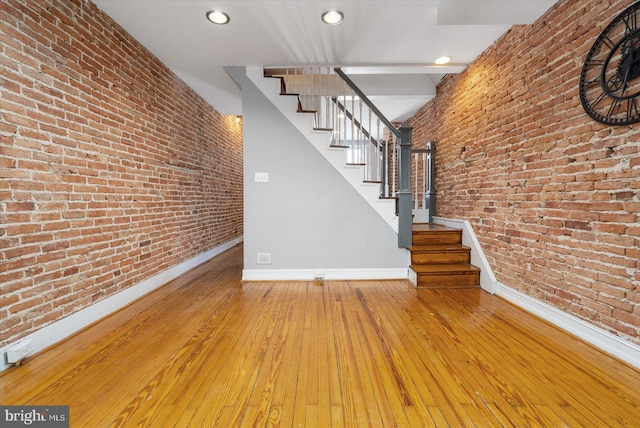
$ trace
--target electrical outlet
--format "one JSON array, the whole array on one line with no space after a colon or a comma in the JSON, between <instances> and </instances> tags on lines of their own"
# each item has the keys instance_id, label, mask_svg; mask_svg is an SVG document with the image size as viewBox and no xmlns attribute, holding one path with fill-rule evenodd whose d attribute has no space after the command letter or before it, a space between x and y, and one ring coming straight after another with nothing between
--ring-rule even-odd
<instances>
[{"instance_id":1,"label":"electrical outlet","mask_svg":"<svg viewBox=\"0 0 640 428\"><path fill-rule=\"evenodd\" d=\"M20 361L33 352L33 347L31 339L24 339L8 349L7 352L7 362L10 364L18 364Z\"/></svg>"}]
</instances>

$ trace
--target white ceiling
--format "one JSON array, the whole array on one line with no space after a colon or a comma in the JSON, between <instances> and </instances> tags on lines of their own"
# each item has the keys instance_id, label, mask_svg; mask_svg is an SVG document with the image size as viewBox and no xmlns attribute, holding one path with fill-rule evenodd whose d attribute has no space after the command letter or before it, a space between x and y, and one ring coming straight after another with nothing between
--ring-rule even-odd
<instances>
[{"instance_id":1,"label":"white ceiling","mask_svg":"<svg viewBox=\"0 0 640 428\"><path fill-rule=\"evenodd\" d=\"M155 55L222 114L238 115L242 112L240 91L224 70L225 66L285 66L296 67L316 65L342 66L372 99L390 120L404 120L435 95L435 86L443 74L462 70L514 24L526 24L534 21L558 1L555 0L262 0L91 0ZM340 26L329 26L320 21L321 12L334 8L341 10L346 18ZM212 24L204 16L211 9L223 10L231 17L230 24L223 26ZM432 66L434 59L443 55L453 56L453 63L444 67Z\"/></svg>"}]
</instances>

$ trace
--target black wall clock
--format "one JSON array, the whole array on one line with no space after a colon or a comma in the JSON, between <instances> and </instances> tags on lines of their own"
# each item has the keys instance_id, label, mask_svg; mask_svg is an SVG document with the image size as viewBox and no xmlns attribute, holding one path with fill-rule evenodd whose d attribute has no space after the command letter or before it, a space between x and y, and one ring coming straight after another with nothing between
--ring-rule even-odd
<instances>
[{"instance_id":1,"label":"black wall clock","mask_svg":"<svg viewBox=\"0 0 640 428\"><path fill-rule=\"evenodd\" d=\"M613 20L602 32L595 41L588 54L582 69L579 86L581 103L588 115L598 122L609 125L627 125L640 122L640 0L626 9Z\"/></svg>"}]
</instances>

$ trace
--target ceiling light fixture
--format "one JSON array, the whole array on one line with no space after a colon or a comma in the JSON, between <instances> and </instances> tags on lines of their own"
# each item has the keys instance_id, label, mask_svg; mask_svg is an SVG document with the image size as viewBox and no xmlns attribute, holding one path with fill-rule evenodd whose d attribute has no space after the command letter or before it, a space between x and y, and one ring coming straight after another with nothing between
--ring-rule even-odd
<instances>
[{"instance_id":1,"label":"ceiling light fixture","mask_svg":"<svg viewBox=\"0 0 640 428\"><path fill-rule=\"evenodd\" d=\"M343 13L337 10L329 10L322 13L321 18L324 23L331 25L337 25L343 22L344 18L344 17Z\"/></svg>"},{"instance_id":2,"label":"ceiling light fixture","mask_svg":"<svg viewBox=\"0 0 640 428\"><path fill-rule=\"evenodd\" d=\"M215 10L213 10L206 13L206 15L207 19L212 22L219 25L223 25L229 23L230 19L229 15L221 11Z\"/></svg>"},{"instance_id":3,"label":"ceiling light fixture","mask_svg":"<svg viewBox=\"0 0 640 428\"><path fill-rule=\"evenodd\" d=\"M443 65L448 63L453 59L449 56L443 56L438 58L433 62L438 65Z\"/></svg>"}]
</instances>

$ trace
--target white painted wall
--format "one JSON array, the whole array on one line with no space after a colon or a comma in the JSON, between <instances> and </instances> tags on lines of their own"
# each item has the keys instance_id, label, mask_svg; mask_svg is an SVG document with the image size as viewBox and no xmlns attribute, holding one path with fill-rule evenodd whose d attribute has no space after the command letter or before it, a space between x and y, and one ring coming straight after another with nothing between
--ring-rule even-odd
<instances>
[{"instance_id":1,"label":"white painted wall","mask_svg":"<svg viewBox=\"0 0 640 428\"><path fill-rule=\"evenodd\" d=\"M243 101L244 178L244 265L243 278L248 279L312 279L314 273L321 271L329 278L355 278L406 277L409 260L408 251L397 248L397 234L392 228L335 169L309 141L271 102L246 76L244 67L227 70L241 88ZM271 265L257 264L257 253L271 253ZM255 173L269 173L269 183L255 183Z\"/></svg>"}]
</instances>

